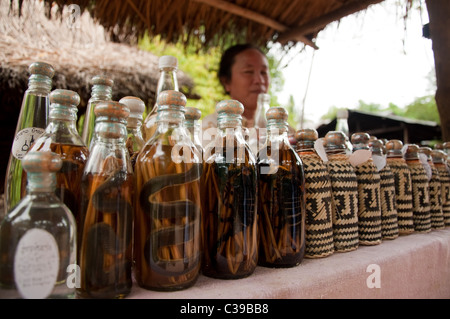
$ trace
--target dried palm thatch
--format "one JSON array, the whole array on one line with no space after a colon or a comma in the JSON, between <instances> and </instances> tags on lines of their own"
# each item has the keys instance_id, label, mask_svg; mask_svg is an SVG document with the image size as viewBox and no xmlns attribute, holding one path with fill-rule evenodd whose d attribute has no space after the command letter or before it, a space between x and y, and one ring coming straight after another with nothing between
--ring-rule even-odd
<instances>
[{"instance_id":1,"label":"dried palm thatch","mask_svg":"<svg viewBox=\"0 0 450 319\"><path fill-rule=\"evenodd\" d=\"M287 48L291 47L298 42L317 48L313 40L326 25L341 18L364 9L383 0L125 0L44 0L50 4L57 3L60 8L70 5L72 9L79 8L81 12L87 11L109 31L118 37L129 36L141 37L146 31L151 36L160 36L168 42L176 42L195 43L202 47L227 45L231 42L251 42L263 46L275 41L280 43Z\"/></svg>"}]
</instances>

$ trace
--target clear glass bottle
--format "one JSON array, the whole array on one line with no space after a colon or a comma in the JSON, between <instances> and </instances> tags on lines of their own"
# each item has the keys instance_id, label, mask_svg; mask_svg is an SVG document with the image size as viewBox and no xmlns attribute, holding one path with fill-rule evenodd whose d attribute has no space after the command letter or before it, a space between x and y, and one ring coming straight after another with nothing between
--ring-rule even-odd
<instances>
[{"instance_id":1,"label":"clear glass bottle","mask_svg":"<svg viewBox=\"0 0 450 319\"><path fill-rule=\"evenodd\" d=\"M332 193L330 177L326 165L315 150L315 143L318 138L318 132L314 129L304 129L296 132L295 136L297 140L297 153L302 161L305 176L306 204L305 243L306 242L305 257L310 258L321 258L333 254L334 250L333 235L332 212Z\"/></svg>"},{"instance_id":2,"label":"clear glass bottle","mask_svg":"<svg viewBox=\"0 0 450 319\"><path fill-rule=\"evenodd\" d=\"M24 195L26 191L26 180L22 166L22 159L36 139L43 133L47 125L50 101L48 96L51 90L52 84L52 78L54 74L54 70L52 66L43 62L34 62L29 67L30 76L28 83L28 89L25 91L17 124L6 173L5 184L5 211L8 211L17 204Z\"/></svg>"},{"instance_id":3,"label":"clear glass bottle","mask_svg":"<svg viewBox=\"0 0 450 319\"><path fill-rule=\"evenodd\" d=\"M168 55L159 57L159 64L160 76L158 81L155 96L156 101L160 93L166 90L172 90L179 91L179 89L177 77L178 61L176 57ZM156 102L151 110L147 110L145 119L142 126L142 135L146 143L155 132L157 126L156 122L157 114L157 104Z\"/></svg>"},{"instance_id":4,"label":"clear glass bottle","mask_svg":"<svg viewBox=\"0 0 450 319\"><path fill-rule=\"evenodd\" d=\"M78 106L81 97L75 92L70 90L57 89L50 92L50 105L49 122L44 132L36 141L30 150L37 151L51 151L61 156L62 162L62 168L57 174L56 194L69 208L77 220L79 210L80 196L80 186L82 174L89 155L89 152L78 133L76 126Z\"/></svg>"},{"instance_id":5,"label":"clear glass bottle","mask_svg":"<svg viewBox=\"0 0 450 319\"><path fill-rule=\"evenodd\" d=\"M207 276L216 278L233 279L247 277L253 273L257 265L258 257L257 234L257 202L258 194L256 160L242 134L242 121L243 105L235 100L225 100L219 102L216 106L218 128L213 147L205 150L205 162L201 180L204 243L202 273Z\"/></svg>"},{"instance_id":6,"label":"clear glass bottle","mask_svg":"<svg viewBox=\"0 0 450 319\"><path fill-rule=\"evenodd\" d=\"M414 232L413 215L413 209L412 186L411 175L409 169L403 156L403 142L396 139L392 139L385 144L386 150L386 162L390 167L394 176L395 188L396 194L395 194L397 210L398 220L399 235L406 235Z\"/></svg>"},{"instance_id":7,"label":"clear glass bottle","mask_svg":"<svg viewBox=\"0 0 450 319\"><path fill-rule=\"evenodd\" d=\"M347 109L339 109L337 110L336 119L336 126L335 131L339 131L344 133L346 137L346 141L347 153L351 154L352 150L352 145L350 139L350 135L348 122L348 118L349 114Z\"/></svg>"},{"instance_id":8,"label":"clear glass bottle","mask_svg":"<svg viewBox=\"0 0 450 319\"><path fill-rule=\"evenodd\" d=\"M358 187L356 174L353 167L348 158L346 143L347 138L343 132L339 131L329 131L324 138L324 144L326 152L328 158L327 167L329 173L332 189L333 213L332 211L334 246L336 252L346 252L356 250L359 246L358 219Z\"/></svg>"},{"instance_id":9,"label":"clear glass bottle","mask_svg":"<svg viewBox=\"0 0 450 319\"><path fill-rule=\"evenodd\" d=\"M200 110L196 108L192 107L186 107L185 118L185 126L189 133L189 135L192 141L198 150L202 155L202 159L203 157L203 147L200 139L201 135L201 129L199 121L202 115Z\"/></svg>"},{"instance_id":10,"label":"clear glass bottle","mask_svg":"<svg viewBox=\"0 0 450 319\"><path fill-rule=\"evenodd\" d=\"M81 136L84 143L89 149L91 144L95 129L95 115L94 110L97 103L104 100L108 101L112 100L112 89L114 82L110 77L103 75L97 75L92 78L92 89L91 96L88 102L85 115L84 117L83 128L81 132Z\"/></svg>"},{"instance_id":11,"label":"clear glass bottle","mask_svg":"<svg viewBox=\"0 0 450 319\"><path fill-rule=\"evenodd\" d=\"M305 254L305 224L306 212L305 175L301 159L289 143L287 132L287 122L288 112L282 107L272 107L266 112L267 124L267 137L266 142L258 153L257 161L259 173L258 220L259 247L258 264L267 267L292 267L301 263Z\"/></svg>"},{"instance_id":12,"label":"clear glass bottle","mask_svg":"<svg viewBox=\"0 0 450 319\"><path fill-rule=\"evenodd\" d=\"M77 290L77 295L83 298L123 298L131 292L132 282L131 272L132 266L132 237L134 178L129 155L126 145L126 122L130 112L126 105L113 101L104 101L96 104L94 111L96 118L95 132L96 138L91 146L91 152L83 174L81 186L81 202L80 219L78 235L79 240L78 260L80 268L80 286Z\"/></svg>"},{"instance_id":13,"label":"clear glass bottle","mask_svg":"<svg viewBox=\"0 0 450 319\"><path fill-rule=\"evenodd\" d=\"M384 145L382 141L377 139L373 139L369 142L369 146L372 153L372 157L374 162L378 160L381 162L380 167L382 167L378 170L380 177L380 191L381 213L381 231L382 239L393 239L397 238L399 234L398 225L398 215L396 206L395 183L394 175L390 167L386 162L386 158L383 152Z\"/></svg>"},{"instance_id":14,"label":"clear glass bottle","mask_svg":"<svg viewBox=\"0 0 450 319\"><path fill-rule=\"evenodd\" d=\"M447 227L450 226L450 173L446 165L446 154L441 150L433 150L432 153L433 162L439 174L441 183L442 208L444 221L444 225Z\"/></svg>"},{"instance_id":15,"label":"clear glass bottle","mask_svg":"<svg viewBox=\"0 0 450 319\"><path fill-rule=\"evenodd\" d=\"M380 176L371 156L360 160L358 164L354 165L354 170L357 177L358 185L358 219L359 245L375 245L380 244L382 239L381 232L381 210L380 187ZM351 135L351 142L353 146L353 156L359 156L358 150L369 151L369 134L362 132L358 132Z\"/></svg>"},{"instance_id":16,"label":"clear glass bottle","mask_svg":"<svg viewBox=\"0 0 450 319\"><path fill-rule=\"evenodd\" d=\"M200 180L202 165L201 155L192 142L184 126L186 98L182 93L172 90L166 90L159 95L157 102L158 108L156 121L157 125L155 133L146 143L138 156L135 167L136 189L134 241L135 277L138 285L146 289L161 290L178 290L188 288L195 283L200 273L201 253L201 213Z\"/></svg>"},{"instance_id":17,"label":"clear glass bottle","mask_svg":"<svg viewBox=\"0 0 450 319\"><path fill-rule=\"evenodd\" d=\"M0 225L0 299L15 298L34 299L53 298L73 298L76 284L76 223L72 214L67 206L63 204L55 194L56 180L56 172L63 166L59 155L49 152L37 152L29 151L23 159L22 164L27 174L28 179L26 196L10 211Z\"/></svg>"},{"instance_id":18,"label":"clear glass bottle","mask_svg":"<svg viewBox=\"0 0 450 319\"><path fill-rule=\"evenodd\" d=\"M127 120L127 138L126 145L128 150L130 154L131 162L134 169L135 162L136 158L139 152L145 144L142 134L141 129L143 117L143 113L145 110L145 104L140 98L132 96L126 96L119 100L119 103L126 105L129 109L130 113Z\"/></svg>"},{"instance_id":19,"label":"clear glass bottle","mask_svg":"<svg viewBox=\"0 0 450 319\"><path fill-rule=\"evenodd\" d=\"M430 199L428 179L423 165L419 158L419 147L415 144L407 144L404 155L405 160L410 172L412 184L413 214L414 231L424 233L432 231L431 230Z\"/></svg>"}]
</instances>

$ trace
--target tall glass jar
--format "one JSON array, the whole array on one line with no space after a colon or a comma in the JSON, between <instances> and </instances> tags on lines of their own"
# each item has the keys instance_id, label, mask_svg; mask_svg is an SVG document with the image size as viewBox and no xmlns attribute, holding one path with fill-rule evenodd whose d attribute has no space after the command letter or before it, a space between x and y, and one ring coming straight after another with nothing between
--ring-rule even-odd
<instances>
[{"instance_id":1,"label":"tall glass jar","mask_svg":"<svg viewBox=\"0 0 450 319\"><path fill-rule=\"evenodd\" d=\"M374 162L379 161L380 163L377 167L380 177L380 191L381 213L381 231L382 239L393 239L397 238L399 234L398 225L398 217L395 190L395 182L394 175L390 167L386 162L386 157L383 153L383 149L384 145L382 141L377 139L374 139L369 142L369 146L372 153L372 158Z\"/></svg>"},{"instance_id":2,"label":"tall glass jar","mask_svg":"<svg viewBox=\"0 0 450 319\"><path fill-rule=\"evenodd\" d=\"M385 146L387 154L386 161L387 165L389 165L394 175L395 188L396 194L395 194L397 209L398 221L399 235L406 235L414 232L413 215L413 207L412 186L411 175L409 169L403 156L403 142L396 139L388 141Z\"/></svg>"},{"instance_id":3,"label":"tall glass jar","mask_svg":"<svg viewBox=\"0 0 450 319\"><path fill-rule=\"evenodd\" d=\"M62 165L59 155L49 152L37 152L29 151L22 160L23 166L28 175L27 193L12 210L10 210L0 225L0 299L13 298L37 299L48 298L73 298L76 284L76 223L72 214L66 205L65 206L55 194L56 174Z\"/></svg>"},{"instance_id":4,"label":"tall glass jar","mask_svg":"<svg viewBox=\"0 0 450 319\"><path fill-rule=\"evenodd\" d=\"M130 154L132 166L134 167L135 161L139 152L143 147L145 143L142 134L141 129L143 117L143 113L145 110L145 104L140 98L132 96L126 96L118 101L123 104L129 108L130 113L127 120L127 138L126 145L128 150Z\"/></svg>"},{"instance_id":5,"label":"tall glass jar","mask_svg":"<svg viewBox=\"0 0 450 319\"><path fill-rule=\"evenodd\" d=\"M89 99L84 118L83 127L81 134L82 139L85 144L89 149L94 135L95 127L95 115L94 110L97 103L101 101L107 101L112 100L112 89L114 82L110 77L103 75L97 75L92 78L92 90L90 99Z\"/></svg>"},{"instance_id":6,"label":"tall glass jar","mask_svg":"<svg viewBox=\"0 0 450 319\"><path fill-rule=\"evenodd\" d=\"M24 94L20 111L6 173L5 184L5 211L8 211L15 206L26 193L26 179L21 161L37 138L43 133L47 125L50 101L48 97L52 86L52 78L54 74L54 70L52 66L43 62L34 62L29 67L30 76L28 82L28 87Z\"/></svg>"},{"instance_id":7,"label":"tall glass jar","mask_svg":"<svg viewBox=\"0 0 450 319\"><path fill-rule=\"evenodd\" d=\"M235 100L225 100L219 102L216 106L218 128L213 147L205 149L205 164L201 180L202 193L203 229L204 245L202 270L204 275L217 278L232 279L247 277L253 273L257 265L258 257L257 234L257 202L258 194L256 160L242 134L242 114L244 110L243 105Z\"/></svg>"},{"instance_id":8,"label":"tall glass jar","mask_svg":"<svg viewBox=\"0 0 450 319\"><path fill-rule=\"evenodd\" d=\"M302 161L305 177L306 203L305 243L306 243L305 257L310 258L321 258L333 254L334 250L333 235L332 212L333 207L332 202L332 193L331 182L326 165L315 150L315 143L318 138L318 132L314 129L303 129L296 132L297 146L297 153Z\"/></svg>"},{"instance_id":9,"label":"tall glass jar","mask_svg":"<svg viewBox=\"0 0 450 319\"><path fill-rule=\"evenodd\" d=\"M357 177L358 185L358 217L359 245L376 245L381 243L381 212L380 189L380 176L371 156L367 157L365 156L354 165L354 170ZM353 155L357 156L356 152L361 150L368 152L363 154L370 154L369 145L369 134L360 132L351 135L351 141L353 148Z\"/></svg>"},{"instance_id":10,"label":"tall glass jar","mask_svg":"<svg viewBox=\"0 0 450 319\"><path fill-rule=\"evenodd\" d=\"M441 183L442 210L443 212L444 223L446 227L450 226L450 174L446 164L446 154L441 150L433 150L432 153L433 162L439 174Z\"/></svg>"},{"instance_id":11,"label":"tall glass jar","mask_svg":"<svg viewBox=\"0 0 450 319\"><path fill-rule=\"evenodd\" d=\"M282 107L272 107L266 112L267 124L267 137L266 142L260 150L257 159L259 172L258 221L259 246L258 265L270 267L292 267L301 263L305 254L305 220L306 216L305 177L302 161L290 144L287 134L287 122L288 112Z\"/></svg>"},{"instance_id":12,"label":"tall glass jar","mask_svg":"<svg viewBox=\"0 0 450 319\"><path fill-rule=\"evenodd\" d=\"M78 221L78 217L80 198L80 187L81 179L86 162L89 155L89 152L78 133L76 126L78 106L80 98L76 92L69 90L58 89L50 92L50 105L49 122L43 134L36 141L30 150L35 151L51 151L61 156L62 162L62 168L57 174L57 180L56 191L59 198L67 205Z\"/></svg>"},{"instance_id":13,"label":"tall glass jar","mask_svg":"<svg viewBox=\"0 0 450 319\"><path fill-rule=\"evenodd\" d=\"M160 56L158 64L160 72L160 76L157 85L155 96L156 102L157 100L160 93L166 90L172 90L179 91L178 81L177 77L178 61L176 57L168 55ZM147 110L146 115L142 127L142 133L145 143L151 138L155 131L157 126L156 120L157 118L157 103L155 103L151 110Z\"/></svg>"},{"instance_id":14,"label":"tall glass jar","mask_svg":"<svg viewBox=\"0 0 450 319\"><path fill-rule=\"evenodd\" d=\"M326 134L324 143L326 152L328 158L327 167L331 182L332 192L333 214L332 212L334 245L336 252L346 252L356 250L359 246L358 219L358 186L356 174L352 165L349 160L346 143L347 139L346 135L340 131L331 131Z\"/></svg>"},{"instance_id":15,"label":"tall glass jar","mask_svg":"<svg viewBox=\"0 0 450 319\"><path fill-rule=\"evenodd\" d=\"M418 153L419 149L418 145L414 144L407 144L404 156L405 160L410 172L412 184L413 212L413 217L414 229L416 232L425 233L431 231L430 199L428 180L425 169L421 161L420 161Z\"/></svg>"},{"instance_id":16,"label":"tall glass jar","mask_svg":"<svg viewBox=\"0 0 450 319\"><path fill-rule=\"evenodd\" d=\"M173 90L164 91L158 96L157 127L155 134L148 140L138 156L135 167L136 185L136 192L134 240L135 275L137 283L143 288L157 290L177 290L184 289L193 285L199 276L201 259L201 213L200 180L202 165L201 156L187 134L184 126L186 98L182 93Z\"/></svg>"},{"instance_id":17,"label":"tall glass jar","mask_svg":"<svg viewBox=\"0 0 450 319\"><path fill-rule=\"evenodd\" d=\"M80 286L77 290L77 295L84 298L123 298L130 292L132 285L131 271L132 267L132 241L134 178L129 155L126 145L126 121L130 110L123 104L113 101L104 101L96 104L94 111L96 118L95 132L96 138L91 146L91 152L83 174L81 186L81 204L79 229L78 233L79 243L78 258L80 269Z\"/></svg>"}]
</instances>

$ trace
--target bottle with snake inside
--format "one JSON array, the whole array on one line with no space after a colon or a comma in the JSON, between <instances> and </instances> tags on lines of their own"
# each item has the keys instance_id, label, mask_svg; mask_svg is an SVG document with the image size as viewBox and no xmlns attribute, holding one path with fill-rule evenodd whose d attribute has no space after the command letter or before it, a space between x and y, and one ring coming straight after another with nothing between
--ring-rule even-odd
<instances>
[{"instance_id":1,"label":"bottle with snake inside","mask_svg":"<svg viewBox=\"0 0 450 319\"><path fill-rule=\"evenodd\" d=\"M135 170L136 186L134 236L134 250L135 278L140 287L151 290L166 291L182 290L194 285L200 273L201 259L201 213L200 180L202 169L202 160L201 155L191 140L184 125L185 119L185 109L187 100L183 93L173 90L165 90L158 96L157 103L156 131L146 143L136 159Z\"/></svg>"},{"instance_id":2,"label":"bottle with snake inside","mask_svg":"<svg viewBox=\"0 0 450 319\"><path fill-rule=\"evenodd\" d=\"M205 162L201 182L203 222L203 233L204 241L202 271L204 275L215 278L228 279L235 279L250 276L256 268L258 259L257 232L257 206L258 190L257 181L256 158L242 135L242 114L244 110L243 105L235 100L222 100L216 106L218 129L214 140L205 149Z\"/></svg>"},{"instance_id":3,"label":"bottle with snake inside","mask_svg":"<svg viewBox=\"0 0 450 319\"><path fill-rule=\"evenodd\" d=\"M123 104L113 101L98 102L94 110L96 118L95 131L96 138L91 145L91 152L83 173L81 184L81 207L79 219L78 239L79 237L78 261L80 268L80 286L77 290L77 295L82 298L123 298L130 293L132 285L132 243L133 203L134 177L129 154L126 144L127 133L126 122L130 110Z\"/></svg>"}]
</instances>

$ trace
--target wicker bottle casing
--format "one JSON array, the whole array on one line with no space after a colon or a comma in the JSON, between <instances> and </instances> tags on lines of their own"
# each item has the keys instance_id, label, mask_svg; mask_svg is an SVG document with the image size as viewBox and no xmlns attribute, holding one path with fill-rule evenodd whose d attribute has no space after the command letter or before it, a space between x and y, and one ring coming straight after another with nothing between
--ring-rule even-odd
<instances>
[{"instance_id":1,"label":"wicker bottle casing","mask_svg":"<svg viewBox=\"0 0 450 319\"><path fill-rule=\"evenodd\" d=\"M410 171L412 183L413 205L413 214L414 230L417 232L429 232L431 228L430 201L428 178L424 166L419 159L418 155L419 147L414 144L409 144L406 149L404 157Z\"/></svg>"},{"instance_id":2,"label":"wicker bottle casing","mask_svg":"<svg viewBox=\"0 0 450 319\"><path fill-rule=\"evenodd\" d=\"M328 158L327 166L332 188L332 197L333 211L332 215L333 227L333 238L335 251L342 252L351 251L357 249L359 245L358 224L358 187L356 175L346 153L346 137L342 132L334 131L329 131L325 137L325 146Z\"/></svg>"},{"instance_id":3,"label":"wicker bottle casing","mask_svg":"<svg viewBox=\"0 0 450 319\"><path fill-rule=\"evenodd\" d=\"M402 152L403 143L399 140L391 140L386 143L387 158L386 159L387 164L391 169L394 176L395 186L395 195L398 218L399 235L406 235L414 232L413 213L413 207L412 184L410 172L405 160L403 157Z\"/></svg>"},{"instance_id":4,"label":"wicker bottle casing","mask_svg":"<svg viewBox=\"0 0 450 319\"><path fill-rule=\"evenodd\" d=\"M306 248L305 257L310 258L319 258L331 255L334 251L333 235L332 212L332 195L331 182L326 165L314 149L314 144L318 137L317 131L312 129L305 129L296 132L297 146L297 152L301 159L303 164L305 177L306 201L306 213L305 236Z\"/></svg>"},{"instance_id":5,"label":"wicker bottle casing","mask_svg":"<svg viewBox=\"0 0 450 319\"><path fill-rule=\"evenodd\" d=\"M442 206L442 186L439 173L433 162L431 154L432 153L432 149L428 147L419 147L419 153L424 154L427 159L427 165L432 176L428 176L429 180L428 181L430 201L430 215L431 225L432 229L444 229L444 222Z\"/></svg>"},{"instance_id":6,"label":"wicker bottle casing","mask_svg":"<svg viewBox=\"0 0 450 319\"><path fill-rule=\"evenodd\" d=\"M382 239L394 239L399 236L397 207L396 200L394 175L389 165L387 163L379 170L380 180L380 191L381 213L381 229ZM369 142L369 145L372 151L373 157L376 156L384 157L382 150L383 146L382 142L376 139Z\"/></svg>"},{"instance_id":7,"label":"wicker bottle casing","mask_svg":"<svg viewBox=\"0 0 450 319\"><path fill-rule=\"evenodd\" d=\"M381 213L380 190L380 176L374 163L371 157L366 160L366 161L354 166L355 173L357 177L358 185L358 214L359 244L361 245L376 245L381 243ZM353 152L360 150L369 150L368 144L370 136L366 133L354 133L351 137L351 141L353 145Z\"/></svg>"},{"instance_id":8,"label":"wicker bottle casing","mask_svg":"<svg viewBox=\"0 0 450 319\"><path fill-rule=\"evenodd\" d=\"M446 227L450 226L450 175L446 165L446 159L445 161L446 156L444 152L440 150L434 150L432 153L432 157L434 165L439 175L441 184L441 195L442 209L444 224Z\"/></svg>"}]
</instances>

